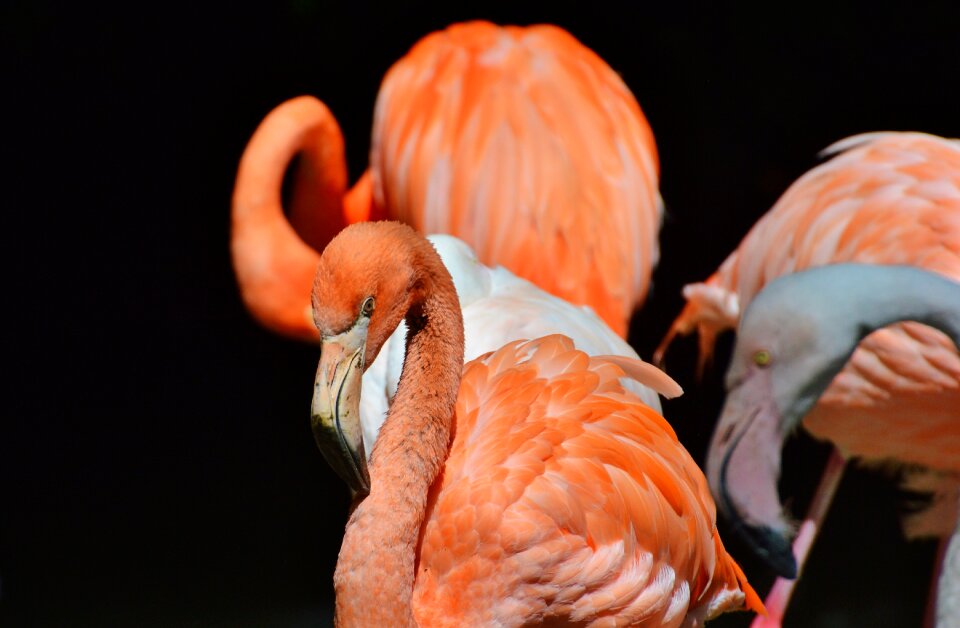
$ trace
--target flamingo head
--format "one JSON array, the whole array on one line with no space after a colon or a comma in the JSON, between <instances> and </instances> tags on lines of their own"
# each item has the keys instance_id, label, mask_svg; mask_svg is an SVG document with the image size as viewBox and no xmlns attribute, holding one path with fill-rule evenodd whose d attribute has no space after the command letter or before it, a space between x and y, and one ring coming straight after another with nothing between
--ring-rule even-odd
<instances>
[{"instance_id":1,"label":"flamingo head","mask_svg":"<svg viewBox=\"0 0 960 628\"><path fill-rule=\"evenodd\" d=\"M789 542L793 527L784 515L777 488L784 441L798 425L845 363L863 335L862 331L844 315L844 307L834 307L841 299L834 299L811 282L801 282L796 274L771 282L753 301L744 314L726 378L727 397L707 455L707 476L721 512L731 521L735 529L778 574L791 578L796 576L797 566Z\"/></svg>"},{"instance_id":2,"label":"flamingo head","mask_svg":"<svg viewBox=\"0 0 960 628\"><path fill-rule=\"evenodd\" d=\"M417 246L431 246L400 222L357 223L344 229L328 244L320 258L312 293L313 318L321 337L321 355L315 381L311 412L311 422L317 444L328 462L355 492L369 493L370 483L362 437L359 408L362 375L401 320L414 310L423 289L415 258Z\"/></svg>"}]
</instances>

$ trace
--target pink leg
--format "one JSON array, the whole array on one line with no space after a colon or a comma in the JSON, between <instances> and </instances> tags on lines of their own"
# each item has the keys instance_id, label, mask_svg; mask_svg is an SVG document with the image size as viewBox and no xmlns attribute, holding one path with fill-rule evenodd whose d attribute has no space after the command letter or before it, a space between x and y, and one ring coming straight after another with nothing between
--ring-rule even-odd
<instances>
[{"instance_id":1,"label":"pink leg","mask_svg":"<svg viewBox=\"0 0 960 628\"><path fill-rule=\"evenodd\" d=\"M954 532L942 539L939 545L934 572L934 578L928 600L928 607L925 619L925 626L940 628L955 626L960 618L960 519L958 519Z\"/></svg>"},{"instance_id":2,"label":"pink leg","mask_svg":"<svg viewBox=\"0 0 960 628\"><path fill-rule=\"evenodd\" d=\"M924 628L934 628L936 620L937 592L941 566L943 565L946 554L947 547L951 537L943 537L939 542L934 563L935 567L933 573L929 590L923 624Z\"/></svg>"},{"instance_id":3,"label":"pink leg","mask_svg":"<svg viewBox=\"0 0 960 628\"><path fill-rule=\"evenodd\" d=\"M827 513L843 473L845 461L838 451L834 448L826 465L805 519L802 523L793 544L793 551L797 561L798 570L797 579L791 580L778 577L764 602L768 612L767 616L756 616L750 628L780 628L796 583L802 573L802 569L818 531Z\"/></svg>"}]
</instances>

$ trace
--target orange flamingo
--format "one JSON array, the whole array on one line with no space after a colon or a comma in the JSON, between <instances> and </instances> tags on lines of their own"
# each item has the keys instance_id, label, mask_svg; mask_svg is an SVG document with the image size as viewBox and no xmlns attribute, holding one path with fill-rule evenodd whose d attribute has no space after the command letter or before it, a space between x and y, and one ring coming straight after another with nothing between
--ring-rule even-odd
<instances>
[{"instance_id":1,"label":"orange flamingo","mask_svg":"<svg viewBox=\"0 0 960 628\"><path fill-rule=\"evenodd\" d=\"M313 427L329 458L344 458L340 469L353 487L370 491L350 515L334 579L338 626L404 626L525 625L551 622L584 625L700 626L707 617L744 606L761 611L762 605L719 539L706 481L665 420L620 385L624 376L647 377L636 361L621 357L588 357L561 335L510 343L463 366L464 338L460 306L452 280L434 249L408 226L390 222L353 224L332 240L320 259L313 292L314 318L322 339L312 407ZM358 410L361 374L402 319L409 328L406 359L396 397L367 464L360 450Z\"/></svg>"},{"instance_id":2,"label":"orange flamingo","mask_svg":"<svg viewBox=\"0 0 960 628\"><path fill-rule=\"evenodd\" d=\"M284 103L268 115L253 136L241 160L233 200L232 256L246 306L261 323L276 331L299 338L317 338L309 316L309 290L319 251L347 223L389 217L407 222L423 233L450 233L468 242L484 264L501 264L544 289L572 303L589 306L620 335L626 337L631 312L645 297L659 253L657 237L663 208L658 192L659 163L652 132L637 102L620 78L602 59L562 29L553 26L503 27L480 21L454 25L425 37L387 72L376 103L369 169L348 193L342 134L328 109L314 98L302 97ZM288 222L284 216L280 191L285 168L298 152L302 157Z\"/></svg>"},{"instance_id":3,"label":"orange flamingo","mask_svg":"<svg viewBox=\"0 0 960 628\"><path fill-rule=\"evenodd\" d=\"M960 280L960 143L921 133L876 133L851 137L825 151L840 154L802 176L752 229L737 248L707 281L684 287L687 303L654 356L659 361L674 335L700 331L701 363L709 357L717 332L736 326L744 309L775 278L812 267L843 262L910 265ZM908 536L951 534L957 514L957 482L960 462L960 356L950 339L941 332L911 321L884 328L864 338L845 367L802 421L812 435L833 443L839 452L829 465L815 503L794 544L801 566L842 472L844 459L892 460L936 470L936 474L916 480L937 494L933 508L906 521ZM783 575L794 576L797 566L783 537L787 529L781 518L775 485L780 450L764 452L761 467L772 472L762 490L752 481L738 487L728 480L730 498L755 529L768 528L754 538ZM719 434L732 434L748 420L745 414L725 414L717 429L708 465L722 460ZM765 621L778 623L789 599L792 584L780 579L767 601L772 614Z\"/></svg>"}]
</instances>

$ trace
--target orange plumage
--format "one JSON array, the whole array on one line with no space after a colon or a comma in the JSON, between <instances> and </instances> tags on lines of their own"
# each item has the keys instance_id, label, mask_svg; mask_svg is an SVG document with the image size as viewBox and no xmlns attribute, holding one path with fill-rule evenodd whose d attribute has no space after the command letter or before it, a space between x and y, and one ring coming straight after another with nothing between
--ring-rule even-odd
<instances>
[{"instance_id":1,"label":"orange plumage","mask_svg":"<svg viewBox=\"0 0 960 628\"><path fill-rule=\"evenodd\" d=\"M658 191L659 166L653 134L637 102L621 79L602 59L561 28L546 25L501 28L486 22L469 22L427 36L388 72L377 101L371 156L374 200L392 217L407 222L423 233L451 233L471 244L484 264L501 264L540 287L572 303L590 305L613 330L625 337L630 315L645 296L658 255L658 232L662 209Z\"/></svg>"},{"instance_id":2,"label":"orange plumage","mask_svg":"<svg viewBox=\"0 0 960 628\"><path fill-rule=\"evenodd\" d=\"M431 490L413 596L414 615L423 626L508 625L554 620L603 625L605 621L654 626L689 625L745 604L757 610L759 602L737 565L724 549L715 526L715 508L702 473L680 444L668 422L621 387L622 369L610 362L578 352L566 336L550 336L531 342L515 342L466 365L456 407L455 436L440 479Z\"/></svg>"},{"instance_id":3,"label":"orange plumage","mask_svg":"<svg viewBox=\"0 0 960 628\"><path fill-rule=\"evenodd\" d=\"M740 569L724 549L716 530L714 505L704 478L665 420L624 387L621 378L634 377L649 386L660 386L663 376L650 377L640 361L624 357L589 357L561 335L510 343L461 367L463 351L462 319L452 281L433 249L410 229L394 223L369 223L350 226L332 241L320 261L314 292L315 318L322 337L322 355L314 397L317 421L332 425L332 408L338 408L337 427L349 435L360 418L338 391L353 390L360 375L339 365L337 356L363 351L373 357L399 320L406 319L409 329L403 375L369 461L369 494L357 504L348 523L335 577L338 625L452 626L566 622L592 626L615 625L695 626L726 609L763 608ZM378 305L371 315L360 306L371 298Z\"/></svg>"},{"instance_id":4,"label":"orange plumage","mask_svg":"<svg viewBox=\"0 0 960 628\"><path fill-rule=\"evenodd\" d=\"M280 332L302 338L316 337L307 315L309 281L316 259L304 241L318 251L344 224L387 217L407 222L423 233L450 233L468 242L485 265L499 264L571 303L588 305L621 336L626 336L630 315L645 297L658 256L658 232L663 208L657 191L659 166L652 132L637 102L620 78L605 62L562 29L553 26L501 27L479 21L455 25L425 37L388 71L377 99L368 171L348 193L341 132L327 108L307 96L282 104L263 121L243 156L234 194L233 258L245 304L262 323ZM284 218L279 195L284 169L296 153L304 155L290 213L293 230Z\"/></svg>"}]
</instances>

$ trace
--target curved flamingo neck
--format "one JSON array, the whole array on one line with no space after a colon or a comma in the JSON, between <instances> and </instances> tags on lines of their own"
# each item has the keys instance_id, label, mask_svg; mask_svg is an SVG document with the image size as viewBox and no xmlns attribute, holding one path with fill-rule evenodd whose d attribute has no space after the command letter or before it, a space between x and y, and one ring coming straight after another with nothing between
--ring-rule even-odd
<instances>
[{"instance_id":1,"label":"curved flamingo neck","mask_svg":"<svg viewBox=\"0 0 960 628\"><path fill-rule=\"evenodd\" d=\"M463 366L464 338L462 315L453 282L436 253L425 240L420 240L425 246L417 251L422 299L414 300L406 318L409 329L406 356L395 400L381 429L368 466L372 491L354 510L348 523L334 579L336 594L337 626L416 625L412 615L411 600L415 576L416 548L426 507L428 493L448 454L454 410Z\"/></svg>"},{"instance_id":2,"label":"curved flamingo neck","mask_svg":"<svg viewBox=\"0 0 960 628\"><path fill-rule=\"evenodd\" d=\"M343 201L347 186L347 170L342 133L333 115L323 103L313 97L302 96L283 103L268 114L254 133L244 153L238 173L234 197L235 205L234 212L241 217L259 214L268 219L286 221L281 197L283 181L287 169L294 157L300 156L289 213L289 221L299 237L318 251L322 251L328 242L346 226L343 214Z\"/></svg>"},{"instance_id":3,"label":"curved flamingo neck","mask_svg":"<svg viewBox=\"0 0 960 628\"><path fill-rule=\"evenodd\" d=\"M231 246L234 264L244 301L256 318L269 328L299 338L316 339L316 331L311 321L309 296L320 251L345 225L344 206L347 172L342 134L330 111L317 99L305 96L290 100L271 111L256 130L241 158L233 194ZM300 158L288 220L282 204L283 179L288 166L297 154Z\"/></svg>"}]
</instances>

